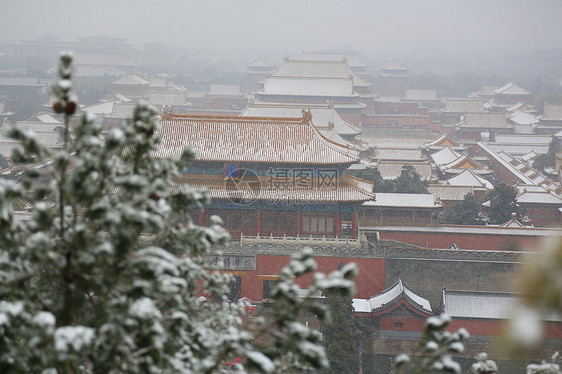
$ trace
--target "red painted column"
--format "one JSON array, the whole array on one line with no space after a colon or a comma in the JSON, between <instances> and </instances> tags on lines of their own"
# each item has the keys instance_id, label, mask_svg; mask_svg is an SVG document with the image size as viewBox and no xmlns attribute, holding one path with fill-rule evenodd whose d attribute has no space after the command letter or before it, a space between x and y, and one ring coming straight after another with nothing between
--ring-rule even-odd
<instances>
[{"instance_id":1,"label":"red painted column","mask_svg":"<svg viewBox=\"0 0 562 374\"><path fill-rule=\"evenodd\" d=\"M261 234L261 211L258 210L256 213L256 228L257 234Z\"/></svg>"},{"instance_id":2,"label":"red painted column","mask_svg":"<svg viewBox=\"0 0 562 374\"><path fill-rule=\"evenodd\" d=\"M300 211L297 211L296 214L296 235L299 236L300 236L301 222L301 218Z\"/></svg>"},{"instance_id":3,"label":"red painted column","mask_svg":"<svg viewBox=\"0 0 562 374\"><path fill-rule=\"evenodd\" d=\"M204 215L203 210L199 210L198 217L199 222L199 226L204 226Z\"/></svg>"},{"instance_id":4,"label":"red painted column","mask_svg":"<svg viewBox=\"0 0 562 374\"><path fill-rule=\"evenodd\" d=\"M342 236L341 235L341 214L338 210L338 212L336 212L335 223L335 235L338 237Z\"/></svg>"},{"instance_id":5,"label":"red painted column","mask_svg":"<svg viewBox=\"0 0 562 374\"><path fill-rule=\"evenodd\" d=\"M357 233L358 227L357 222L358 224L357 216L357 212L353 212L352 215L352 239L357 239Z\"/></svg>"}]
</instances>

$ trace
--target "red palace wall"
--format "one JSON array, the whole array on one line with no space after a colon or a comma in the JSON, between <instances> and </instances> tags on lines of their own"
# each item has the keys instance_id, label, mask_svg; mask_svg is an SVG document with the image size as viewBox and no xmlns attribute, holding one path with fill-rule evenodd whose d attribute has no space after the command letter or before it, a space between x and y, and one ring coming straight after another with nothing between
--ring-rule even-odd
<instances>
[{"instance_id":1,"label":"red palace wall","mask_svg":"<svg viewBox=\"0 0 562 374\"><path fill-rule=\"evenodd\" d=\"M330 257L313 257L317 264L317 271L328 273L336 269L340 263L346 264L352 262L357 265L359 272L358 276L354 279L356 287L356 293L354 297L359 298L369 298L380 293L384 290L384 282L385 264L384 259L376 258L352 258ZM263 298L263 280L274 280L284 266L288 264L290 260L290 256L269 255L256 255L256 271L235 272L235 275L240 275L242 280L241 289L241 296L249 298L254 301L261 301ZM308 274L304 276L296 279L296 283L303 289L312 283L313 278L313 274Z\"/></svg>"},{"instance_id":2,"label":"red palace wall","mask_svg":"<svg viewBox=\"0 0 562 374\"><path fill-rule=\"evenodd\" d=\"M437 232L433 233L421 232L391 232L379 231L380 239L387 240L393 240L424 247L439 249L443 249L448 248L454 241L460 249L487 250L500 250L508 238L515 240L523 247L537 245L539 244L542 238L530 236L500 235L485 235L471 234L449 233L441 233Z\"/></svg>"},{"instance_id":3,"label":"red palace wall","mask_svg":"<svg viewBox=\"0 0 562 374\"><path fill-rule=\"evenodd\" d=\"M380 330L385 330L408 331L424 331L426 319L421 317L419 318L403 317L404 318L396 317L381 317L380 324ZM401 324L401 328L396 325Z\"/></svg>"}]
</instances>

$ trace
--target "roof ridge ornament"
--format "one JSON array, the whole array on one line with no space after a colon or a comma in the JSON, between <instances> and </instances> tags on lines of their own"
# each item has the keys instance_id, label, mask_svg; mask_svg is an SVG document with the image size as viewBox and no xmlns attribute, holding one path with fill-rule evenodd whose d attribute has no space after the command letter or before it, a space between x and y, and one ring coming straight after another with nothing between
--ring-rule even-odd
<instances>
[{"instance_id":1,"label":"roof ridge ornament","mask_svg":"<svg viewBox=\"0 0 562 374\"><path fill-rule=\"evenodd\" d=\"M171 104L169 105L164 105L161 112L163 118L168 118L172 116L173 116L173 105Z\"/></svg>"},{"instance_id":2,"label":"roof ridge ornament","mask_svg":"<svg viewBox=\"0 0 562 374\"><path fill-rule=\"evenodd\" d=\"M308 123L310 123L312 119L312 117L311 110L309 109L307 110L303 108L302 111L302 118L303 122Z\"/></svg>"}]
</instances>

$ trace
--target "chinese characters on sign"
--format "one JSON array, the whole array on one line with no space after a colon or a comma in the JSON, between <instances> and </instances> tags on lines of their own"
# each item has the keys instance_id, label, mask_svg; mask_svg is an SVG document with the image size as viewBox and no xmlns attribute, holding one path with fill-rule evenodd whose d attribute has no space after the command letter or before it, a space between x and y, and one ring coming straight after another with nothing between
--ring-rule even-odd
<instances>
[{"instance_id":1,"label":"chinese characters on sign","mask_svg":"<svg viewBox=\"0 0 562 374\"><path fill-rule=\"evenodd\" d=\"M255 256L251 255L233 255L226 254L222 255L211 255L206 258L206 265L209 267L218 268L222 270L255 270L256 267Z\"/></svg>"}]
</instances>

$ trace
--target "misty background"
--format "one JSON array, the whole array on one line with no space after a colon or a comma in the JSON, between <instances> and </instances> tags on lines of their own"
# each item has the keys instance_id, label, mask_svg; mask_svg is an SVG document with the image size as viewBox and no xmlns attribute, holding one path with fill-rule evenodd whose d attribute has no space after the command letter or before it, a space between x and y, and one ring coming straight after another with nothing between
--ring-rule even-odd
<instances>
[{"instance_id":1,"label":"misty background","mask_svg":"<svg viewBox=\"0 0 562 374\"><path fill-rule=\"evenodd\" d=\"M562 85L562 0L528 1L522 0L482 1L411 0L385 1L286 0L282 1L254 0L227 1L219 0L193 1L167 0L158 1L134 0L52 0L4 0L0 17L0 74L7 76L17 75L44 79L53 77L59 49L68 49L78 53L113 52L134 63L136 73L148 75L167 74L190 91L208 91L210 84L242 84L245 78L248 65L262 57L279 67L285 57L297 58L303 51L324 51L357 52L373 76L392 58L409 69L411 88L436 89L439 96L465 96L485 85L501 86L512 80L530 91L560 93ZM93 104L106 94L112 77L83 80L82 103ZM543 99L537 99L535 104L541 107Z\"/></svg>"},{"instance_id":2,"label":"misty background","mask_svg":"<svg viewBox=\"0 0 562 374\"><path fill-rule=\"evenodd\" d=\"M384 1L286 0L278 2L258 0L224 1L217 0L195 1L165 0L158 1L120 0L59 0L55 1L35 0L4 1L0 15L0 41L30 40L49 33L64 41L86 36L109 36L125 39L139 47L146 43L158 43L183 49L200 49L208 51L233 51L288 55L303 50L325 49L344 45L367 54L393 55L472 54L523 53L538 49L562 48L562 2L558 0L531 1L527 0L420 1L416 0Z\"/></svg>"}]
</instances>

